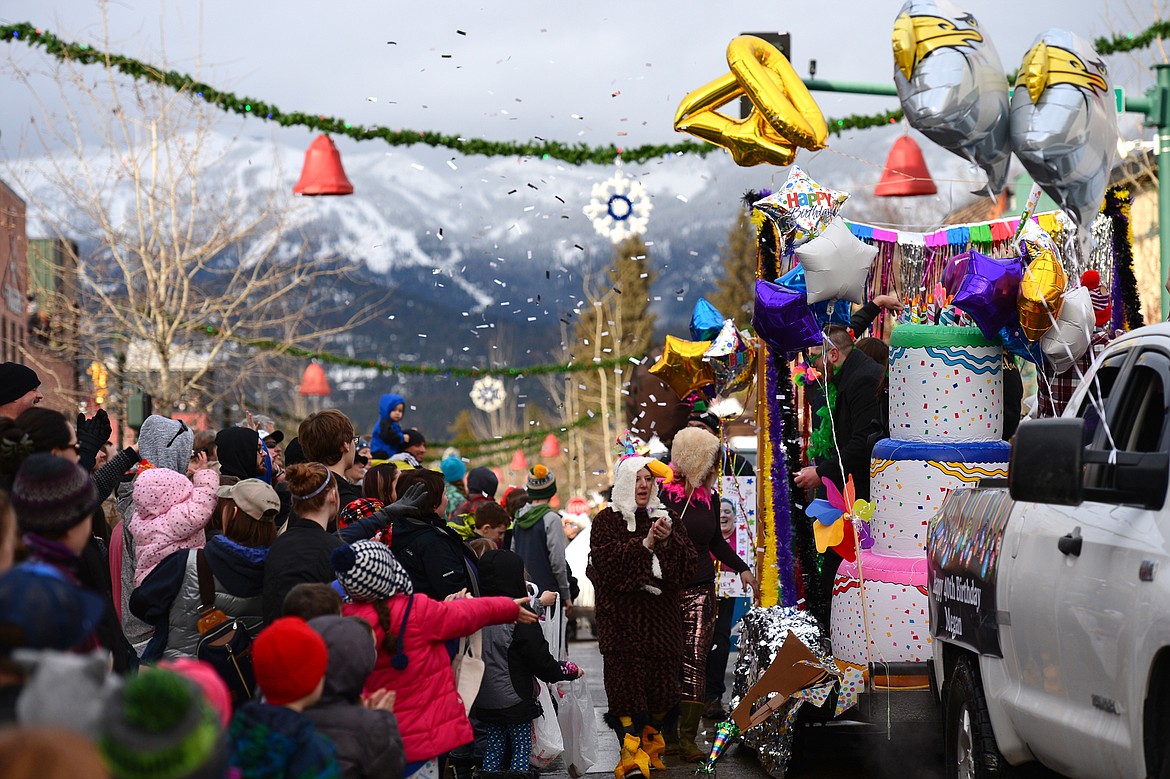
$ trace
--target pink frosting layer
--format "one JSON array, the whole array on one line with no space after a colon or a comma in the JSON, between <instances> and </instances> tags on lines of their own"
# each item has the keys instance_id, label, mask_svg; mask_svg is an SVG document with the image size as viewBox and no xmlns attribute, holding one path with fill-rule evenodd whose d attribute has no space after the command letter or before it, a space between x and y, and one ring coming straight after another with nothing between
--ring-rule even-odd
<instances>
[{"instance_id":1,"label":"pink frosting layer","mask_svg":"<svg viewBox=\"0 0 1170 779\"><path fill-rule=\"evenodd\" d=\"M871 581L908 586L927 586L927 559L923 556L906 557L884 556L866 550L861 552L860 561L860 569L866 581ZM854 579L859 579L858 562L843 561L838 570L838 576Z\"/></svg>"}]
</instances>

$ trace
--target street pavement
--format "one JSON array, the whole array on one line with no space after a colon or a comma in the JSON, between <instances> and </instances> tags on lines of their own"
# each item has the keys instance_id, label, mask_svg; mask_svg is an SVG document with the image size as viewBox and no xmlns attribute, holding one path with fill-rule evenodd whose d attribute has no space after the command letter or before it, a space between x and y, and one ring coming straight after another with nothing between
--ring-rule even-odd
<instances>
[{"instance_id":1,"label":"street pavement","mask_svg":"<svg viewBox=\"0 0 1170 779\"><path fill-rule=\"evenodd\" d=\"M889 733L886 728L830 724L822 726L802 728L798 735L796 752L785 779L941 779L944 775L941 735L933 728L900 727ZM584 668L594 707L599 749L598 760L587 774L611 774L619 756L616 735L604 723L602 717L607 708L602 673L602 660L595 640L572 641L568 646L570 659ZM717 765L717 779L763 779L767 776L750 749L735 744L722 756ZM654 771L654 776L664 779L693 779L696 766L682 762L678 757L666 757L666 773ZM542 779L569 779L569 773L559 759L542 772ZM1028 779L1044 779L1058 775L1030 766L1019 775ZM715 723L703 721L703 748L708 750ZM732 690L732 672L737 658L733 652L728 664L727 689ZM725 706L730 696L729 691L724 700Z\"/></svg>"}]
</instances>

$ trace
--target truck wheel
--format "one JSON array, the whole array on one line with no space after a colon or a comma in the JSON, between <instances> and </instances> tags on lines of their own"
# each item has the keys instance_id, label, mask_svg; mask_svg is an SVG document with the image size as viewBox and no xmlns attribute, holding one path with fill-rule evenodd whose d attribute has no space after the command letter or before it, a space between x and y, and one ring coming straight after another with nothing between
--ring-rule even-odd
<instances>
[{"instance_id":1,"label":"truck wheel","mask_svg":"<svg viewBox=\"0 0 1170 779\"><path fill-rule=\"evenodd\" d=\"M998 749L992 729L979 673L969 656L958 660L945 692L945 764L947 779L999 779L1004 776L1007 766Z\"/></svg>"}]
</instances>

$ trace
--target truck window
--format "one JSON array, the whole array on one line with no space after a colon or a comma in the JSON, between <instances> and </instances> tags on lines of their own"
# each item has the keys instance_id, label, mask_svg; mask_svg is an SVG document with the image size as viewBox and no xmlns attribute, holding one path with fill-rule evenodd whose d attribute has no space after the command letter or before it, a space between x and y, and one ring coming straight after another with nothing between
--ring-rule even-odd
<instances>
[{"instance_id":1,"label":"truck window","mask_svg":"<svg viewBox=\"0 0 1170 779\"><path fill-rule=\"evenodd\" d=\"M1170 369L1170 362L1165 357L1155 354L1143 354L1134 366L1127 381L1125 393L1118 405L1117 419L1120 430L1114 430L1114 440L1119 450L1134 452L1157 452L1162 444L1166 417L1166 394L1165 377Z\"/></svg>"},{"instance_id":2,"label":"truck window","mask_svg":"<svg viewBox=\"0 0 1170 779\"><path fill-rule=\"evenodd\" d=\"M1100 413L1107 408L1111 393L1121 369L1129 356L1128 351L1110 357L1095 373L1087 392L1082 399L1077 415L1085 420L1084 446L1092 446L1101 428L1100 421ZM1108 441L1097 446L1108 446Z\"/></svg>"}]
</instances>

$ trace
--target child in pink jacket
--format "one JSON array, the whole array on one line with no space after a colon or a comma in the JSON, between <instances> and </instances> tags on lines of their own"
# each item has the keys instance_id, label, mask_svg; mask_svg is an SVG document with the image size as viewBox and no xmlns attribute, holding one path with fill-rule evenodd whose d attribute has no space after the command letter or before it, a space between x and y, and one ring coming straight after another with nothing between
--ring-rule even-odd
<instances>
[{"instance_id":1,"label":"child in pink jacket","mask_svg":"<svg viewBox=\"0 0 1170 779\"><path fill-rule=\"evenodd\" d=\"M373 627L378 648L375 669L366 679L365 694L385 689L395 690L394 714L398 721L407 765L402 777L438 775L437 757L473 740L473 731L458 692L446 640L467 636L491 624L530 623L537 621L536 613L520 607L528 598L450 596L441 603L414 591L410 578L384 543L365 540L335 549L331 558L340 584L347 597L342 614L364 618Z\"/></svg>"},{"instance_id":2,"label":"child in pink jacket","mask_svg":"<svg viewBox=\"0 0 1170 779\"><path fill-rule=\"evenodd\" d=\"M218 472L205 466L205 461L195 460L191 465L196 469L192 479L167 468L151 468L140 473L135 481L133 493L134 510L128 527L135 543L136 557L134 585L138 587L154 567L175 551L203 547L205 540L204 530L212 516L217 503Z\"/></svg>"}]
</instances>

